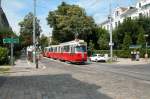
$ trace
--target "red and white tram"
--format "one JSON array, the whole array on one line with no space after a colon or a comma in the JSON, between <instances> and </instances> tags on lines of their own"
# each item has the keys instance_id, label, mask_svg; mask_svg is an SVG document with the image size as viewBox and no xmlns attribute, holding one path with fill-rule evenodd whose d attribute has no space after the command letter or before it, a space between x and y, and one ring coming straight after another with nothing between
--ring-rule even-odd
<instances>
[{"instance_id":1,"label":"red and white tram","mask_svg":"<svg viewBox=\"0 0 150 99\"><path fill-rule=\"evenodd\" d=\"M87 60L87 44L88 43L84 42L84 40L75 40L73 41L62 43L58 45L52 45L48 47L45 47L43 55L44 56L48 58L57 59L64 61L68 61L73 63L77 63L86 62Z\"/></svg>"}]
</instances>

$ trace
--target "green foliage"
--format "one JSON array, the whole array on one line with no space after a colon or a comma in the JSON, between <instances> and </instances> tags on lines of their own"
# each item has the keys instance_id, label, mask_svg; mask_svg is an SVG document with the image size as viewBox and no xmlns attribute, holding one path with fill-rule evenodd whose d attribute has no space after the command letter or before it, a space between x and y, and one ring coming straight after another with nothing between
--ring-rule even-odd
<instances>
[{"instance_id":1,"label":"green foliage","mask_svg":"<svg viewBox=\"0 0 150 99\"><path fill-rule=\"evenodd\" d=\"M47 47L48 45L48 37L47 37L43 35L39 38L39 44L41 47L43 51L44 47Z\"/></svg>"},{"instance_id":2,"label":"green foliage","mask_svg":"<svg viewBox=\"0 0 150 99\"><path fill-rule=\"evenodd\" d=\"M117 49L122 49L122 46L124 38L126 33L131 33L131 40L132 38L131 44L136 44L137 39L138 31L139 26L135 20L127 19L126 18L122 24L121 24L114 30L113 35L115 46L113 46Z\"/></svg>"},{"instance_id":3,"label":"green foliage","mask_svg":"<svg viewBox=\"0 0 150 99\"><path fill-rule=\"evenodd\" d=\"M6 48L0 47L0 65L7 64L8 62L8 49Z\"/></svg>"},{"instance_id":4,"label":"green foliage","mask_svg":"<svg viewBox=\"0 0 150 99\"><path fill-rule=\"evenodd\" d=\"M10 69L10 67L6 66L1 66L0 69L0 74L4 74L8 72Z\"/></svg>"},{"instance_id":5,"label":"green foliage","mask_svg":"<svg viewBox=\"0 0 150 99\"><path fill-rule=\"evenodd\" d=\"M53 39L52 40L51 45L58 45L59 43L59 42Z\"/></svg>"},{"instance_id":6,"label":"green foliage","mask_svg":"<svg viewBox=\"0 0 150 99\"><path fill-rule=\"evenodd\" d=\"M88 46L88 55L92 55L94 50L94 44L91 39Z\"/></svg>"},{"instance_id":7,"label":"green foliage","mask_svg":"<svg viewBox=\"0 0 150 99\"><path fill-rule=\"evenodd\" d=\"M131 42L130 44L134 45L141 44L139 45L144 45L145 39L143 35L147 34L150 35L150 19L149 17L145 17L143 16L141 17L140 17L136 19L128 19L130 18L125 19L123 23L118 26L113 32L113 37L115 45L114 48L116 49L126 49L128 46L128 44L126 48L125 47L125 46L123 48L122 43L124 46L125 44L123 44L124 43L124 40L126 33L132 33L130 34L131 38ZM150 43L150 36L148 36L147 41L148 39L148 43Z\"/></svg>"},{"instance_id":8,"label":"green foliage","mask_svg":"<svg viewBox=\"0 0 150 99\"><path fill-rule=\"evenodd\" d=\"M98 34L99 32L99 37L98 42L100 49L107 50L109 47L109 34L105 29L99 28Z\"/></svg>"},{"instance_id":9,"label":"green foliage","mask_svg":"<svg viewBox=\"0 0 150 99\"><path fill-rule=\"evenodd\" d=\"M130 51L128 50L113 50L113 56L116 56L122 58L130 58L131 54L130 56ZM95 50L94 53L107 54L111 53L110 52L109 50Z\"/></svg>"},{"instance_id":10,"label":"green foliage","mask_svg":"<svg viewBox=\"0 0 150 99\"><path fill-rule=\"evenodd\" d=\"M3 28L1 29L0 30L0 46L7 46L9 44L4 44L3 42L3 38L10 38L11 36L16 37L16 34L9 28Z\"/></svg>"},{"instance_id":11,"label":"green foliage","mask_svg":"<svg viewBox=\"0 0 150 99\"><path fill-rule=\"evenodd\" d=\"M24 18L24 20L19 23L20 27L20 36L21 46L24 47L31 45L33 41L32 39L33 35L33 17L34 17L32 13L27 14ZM36 29L35 30L37 31L35 32L37 37L39 37L41 32L41 28L39 24L40 21L36 18L36 23L35 21L36 25Z\"/></svg>"},{"instance_id":12,"label":"green foliage","mask_svg":"<svg viewBox=\"0 0 150 99\"><path fill-rule=\"evenodd\" d=\"M48 23L53 29L52 38L53 36L54 41L61 42L59 43L64 42L72 40L75 38L75 34L76 36L77 34L79 39L85 39L83 40L87 41L90 34L92 34L93 28L95 28L95 24L93 18L86 15L85 10L77 5L71 5L64 3L66 2L61 2L63 3L59 6L58 6L57 10L53 11L50 11L48 16L47 19Z\"/></svg>"},{"instance_id":13,"label":"green foliage","mask_svg":"<svg viewBox=\"0 0 150 99\"><path fill-rule=\"evenodd\" d=\"M126 33L123 41L122 49L124 50L128 50L130 45L131 45L131 40L130 33Z\"/></svg>"},{"instance_id":14,"label":"green foliage","mask_svg":"<svg viewBox=\"0 0 150 99\"><path fill-rule=\"evenodd\" d=\"M113 50L113 56L116 56L120 58L131 58L131 51L134 51L131 49L129 50ZM94 50L94 53L104 54L108 54L111 52L108 50ZM146 52L146 50L144 49L138 50L140 49L136 50L140 52L140 57L143 58L144 58L144 56ZM150 55L150 49L147 50L148 55Z\"/></svg>"},{"instance_id":15,"label":"green foliage","mask_svg":"<svg viewBox=\"0 0 150 99\"><path fill-rule=\"evenodd\" d=\"M141 26L139 29L139 33L137 41L137 44L140 45L144 46L145 44L145 40L146 42L144 35L145 32L143 28Z\"/></svg>"}]
</instances>

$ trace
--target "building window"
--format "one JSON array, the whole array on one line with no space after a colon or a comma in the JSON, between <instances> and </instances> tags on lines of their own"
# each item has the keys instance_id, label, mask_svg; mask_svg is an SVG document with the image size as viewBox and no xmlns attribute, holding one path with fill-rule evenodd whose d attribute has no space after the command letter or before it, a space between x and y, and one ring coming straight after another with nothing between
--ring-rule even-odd
<instances>
[{"instance_id":1,"label":"building window","mask_svg":"<svg viewBox=\"0 0 150 99\"><path fill-rule=\"evenodd\" d=\"M139 8L141 8L141 3L139 3Z\"/></svg>"},{"instance_id":2,"label":"building window","mask_svg":"<svg viewBox=\"0 0 150 99\"><path fill-rule=\"evenodd\" d=\"M120 25L120 21L118 21L118 25Z\"/></svg>"},{"instance_id":3,"label":"building window","mask_svg":"<svg viewBox=\"0 0 150 99\"><path fill-rule=\"evenodd\" d=\"M118 25L116 21L115 23L115 27L119 26Z\"/></svg>"},{"instance_id":4,"label":"building window","mask_svg":"<svg viewBox=\"0 0 150 99\"><path fill-rule=\"evenodd\" d=\"M142 17L142 13L139 13L139 17Z\"/></svg>"},{"instance_id":5,"label":"building window","mask_svg":"<svg viewBox=\"0 0 150 99\"><path fill-rule=\"evenodd\" d=\"M109 25L107 25L107 30L109 30Z\"/></svg>"},{"instance_id":6,"label":"building window","mask_svg":"<svg viewBox=\"0 0 150 99\"><path fill-rule=\"evenodd\" d=\"M116 11L116 16L115 14L116 17L119 16L119 11Z\"/></svg>"}]
</instances>

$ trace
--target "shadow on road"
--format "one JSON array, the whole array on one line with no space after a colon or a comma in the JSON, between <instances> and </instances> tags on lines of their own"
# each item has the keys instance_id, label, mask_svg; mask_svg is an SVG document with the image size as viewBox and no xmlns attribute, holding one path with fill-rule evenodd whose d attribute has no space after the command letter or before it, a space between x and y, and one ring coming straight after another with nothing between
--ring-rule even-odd
<instances>
[{"instance_id":1,"label":"shadow on road","mask_svg":"<svg viewBox=\"0 0 150 99\"><path fill-rule=\"evenodd\" d=\"M9 95L9 92L13 92L16 94L14 95L10 95L13 97L9 99L20 99L19 96L25 97L28 96L28 99L37 99L38 96L38 99L113 99L97 91L102 87L93 84L89 84L85 82L82 82L72 77L71 75L67 74L60 74L58 75L44 75L26 76L20 76L4 77L0 77L0 90L2 90L3 90L3 93L6 91L7 95L5 96ZM4 95L6 94L3 94L1 94L1 91L0 91L0 98L3 97L6 99Z\"/></svg>"}]
</instances>

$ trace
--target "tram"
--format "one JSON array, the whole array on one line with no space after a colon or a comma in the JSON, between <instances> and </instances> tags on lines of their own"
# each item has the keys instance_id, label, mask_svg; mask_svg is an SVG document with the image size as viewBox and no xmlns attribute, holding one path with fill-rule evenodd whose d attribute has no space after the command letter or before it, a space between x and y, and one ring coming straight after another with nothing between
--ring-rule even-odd
<instances>
[{"instance_id":1,"label":"tram","mask_svg":"<svg viewBox=\"0 0 150 99\"><path fill-rule=\"evenodd\" d=\"M44 51L43 56L47 57L48 58L57 59L62 61L66 61L74 63L83 63L87 61L87 44L88 43L84 42L84 40L75 40L71 41L59 44L60 45L52 45L44 48Z\"/></svg>"}]
</instances>

